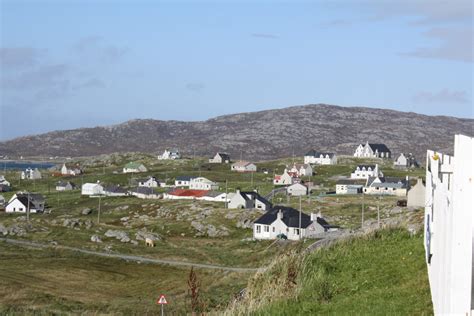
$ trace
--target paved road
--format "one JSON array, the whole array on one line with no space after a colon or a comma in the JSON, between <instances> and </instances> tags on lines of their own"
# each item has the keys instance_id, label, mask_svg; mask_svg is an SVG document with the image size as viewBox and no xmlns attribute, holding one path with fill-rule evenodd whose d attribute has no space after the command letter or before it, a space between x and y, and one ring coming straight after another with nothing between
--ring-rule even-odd
<instances>
[{"instance_id":1,"label":"paved road","mask_svg":"<svg viewBox=\"0 0 474 316\"><path fill-rule=\"evenodd\" d=\"M111 258L115 258L130 261L157 264L161 264L174 266L195 267L193 268L214 269L235 272L241 272L245 273L250 272L255 273L263 268L249 268L229 267L207 264L196 263L181 261L148 258L139 256L119 254L120 253L110 253L94 251L79 248L57 245L51 245L40 243L23 240L4 238L0 238L0 241L21 246L33 247L42 249L51 248L72 251L92 255Z\"/></svg>"}]
</instances>

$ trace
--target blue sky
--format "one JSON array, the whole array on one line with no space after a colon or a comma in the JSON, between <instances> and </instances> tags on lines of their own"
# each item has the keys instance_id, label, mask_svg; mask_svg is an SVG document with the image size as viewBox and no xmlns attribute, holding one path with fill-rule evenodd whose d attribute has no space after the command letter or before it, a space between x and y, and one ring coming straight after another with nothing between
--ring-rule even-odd
<instances>
[{"instance_id":1,"label":"blue sky","mask_svg":"<svg viewBox=\"0 0 474 316\"><path fill-rule=\"evenodd\" d=\"M472 2L463 0L449 1L382 1L239 1L202 2L198 1L44 1L0 0L0 68L1 140L53 130L113 124L136 118L187 120L203 120L220 115L316 103L387 108L433 115L473 117L473 31Z\"/></svg>"}]
</instances>

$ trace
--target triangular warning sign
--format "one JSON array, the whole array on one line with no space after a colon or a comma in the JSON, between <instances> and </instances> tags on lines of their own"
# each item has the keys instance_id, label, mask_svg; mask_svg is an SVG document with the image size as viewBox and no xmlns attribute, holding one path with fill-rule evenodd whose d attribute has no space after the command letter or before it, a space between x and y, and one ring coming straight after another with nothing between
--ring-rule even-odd
<instances>
[{"instance_id":1,"label":"triangular warning sign","mask_svg":"<svg viewBox=\"0 0 474 316\"><path fill-rule=\"evenodd\" d=\"M166 299L164 295L161 295L157 301L156 303L161 305L162 304L168 304Z\"/></svg>"}]
</instances>

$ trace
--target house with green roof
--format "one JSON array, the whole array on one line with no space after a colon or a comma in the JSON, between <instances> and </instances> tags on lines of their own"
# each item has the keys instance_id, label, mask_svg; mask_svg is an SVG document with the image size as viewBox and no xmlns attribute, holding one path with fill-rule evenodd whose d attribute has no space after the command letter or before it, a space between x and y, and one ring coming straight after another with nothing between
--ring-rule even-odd
<instances>
[{"instance_id":1,"label":"house with green roof","mask_svg":"<svg viewBox=\"0 0 474 316\"><path fill-rule=\"evenodd\" d=\"M123 173L134 173L147 172L147 169L143 164L135 162L130 162L126 164L123 169Z\"/></svg>"}]
</instances>

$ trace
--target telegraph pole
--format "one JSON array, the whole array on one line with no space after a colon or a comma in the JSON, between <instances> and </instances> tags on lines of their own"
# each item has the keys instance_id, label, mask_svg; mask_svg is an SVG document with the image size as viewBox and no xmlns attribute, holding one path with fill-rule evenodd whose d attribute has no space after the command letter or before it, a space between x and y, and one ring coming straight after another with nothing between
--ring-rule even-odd
<instances>
[{"instance_id":1,"label":"telegraph pole","mask_svg":"<svg viewBox=\"0 0 474 316\"><path fill-rule=\"evenodd\" d=\"M299 237L301 241L302 238L301 224L302 212L302 199L300 194L299 199Z\"/></svg>"},{"instance_id":2,"label":"telegraph pole","mask_svg":"<svg viewBox=\"0 0 474 316\"><path fill-rule=\"evenodd\" d=\"M97 223L100 224L100 220L101 204L101 195L103 194L99 194L99 201L98 212L98 216Z\"/></svg>"},{"instance_id":3,"label":"telegraph pole","mask_svg":"<svg viewBox=\"0 0 474 316\"><path fill-rule=\"evenodd\" d=\"M228 206L228 197L227 199L228 195L228 182L226 178L226 188L225 203L225 207L227 210Z\"/></svg>"},{"instance_id":4,"label":"telegraph pole","mask_svg":"<svg viewBox=\"0 0 474 316\"><path fill-rule=\"evenodd\" d=\"M362 195L362 216L361 223L361 227L363 230L364 218L364 199Z\"/></svg>"},{"instance_id":5,"label":"telegraph pole","mask_svg":"<svg viewBox=\"0 0 474 316\"><path fill-rule=\"evenodd\" d=\"M30 220L29 218L30 216L30 193L28 189L27 204L28 202L27 207L27 221L29 224Z\"/></svg>"}]
</instances>

